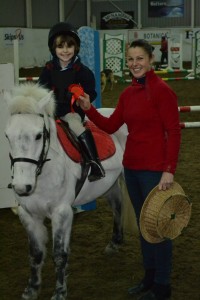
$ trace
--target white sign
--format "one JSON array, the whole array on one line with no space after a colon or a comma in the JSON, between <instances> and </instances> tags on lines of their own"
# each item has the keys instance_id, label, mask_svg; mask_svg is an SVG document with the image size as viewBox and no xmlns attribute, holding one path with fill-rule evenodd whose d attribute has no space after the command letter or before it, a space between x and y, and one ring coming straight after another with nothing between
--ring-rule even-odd
<instances>
[{"instance_id":1,"label":"white sign","mask_svg":"<svg viewBox=\"0 0 200 300\"><path fill-rule=\"evenodd\" d=\"M5 45L13 45L13 40L17 39L19 42L19 44L22 44L24 40L25 36L24 34L24 30L21 28L5 28L4 31L4 41Z\"/></svg>"}]
</instances>

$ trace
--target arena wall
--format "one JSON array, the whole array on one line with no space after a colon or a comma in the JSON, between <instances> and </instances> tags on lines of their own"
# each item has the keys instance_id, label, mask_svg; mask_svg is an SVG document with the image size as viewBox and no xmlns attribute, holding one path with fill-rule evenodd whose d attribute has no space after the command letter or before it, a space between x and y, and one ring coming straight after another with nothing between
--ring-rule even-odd
<instances>
[{"instance_id":1,"label":"arena wall","mask_svg":"<svg viewBox=\"0 0 200 300\"><path fill-rule=\"evenodd\" d=\"M1 54L0 59L0 63L14 63L13 44L13 40L17 38L19 41L19 68L24 68L39 67L44 65L44 63L50 59L50 53L47 46L48 35L49 29L39 29L19 28L9 27L7 28L0 28L0 38L1 36L0 51ZM154 43L156 47L155 52L155 60L158 61L160 60L159 44L162 34L166 34L168 36L173 33L174 34L183 34L183 61L192 61L192 43L194 32L199 31L200 29L199 27L192 31L190 28L174 28L172 29L168 28L158 29L154 29L137 30L100 30L100 39L103 40L105 33L112 35L124 34L125 43L131 42L130 41L135 38L145 38L150 42ZM101 51L102 53L102 46Z\"/></svg>"}]
</instances>

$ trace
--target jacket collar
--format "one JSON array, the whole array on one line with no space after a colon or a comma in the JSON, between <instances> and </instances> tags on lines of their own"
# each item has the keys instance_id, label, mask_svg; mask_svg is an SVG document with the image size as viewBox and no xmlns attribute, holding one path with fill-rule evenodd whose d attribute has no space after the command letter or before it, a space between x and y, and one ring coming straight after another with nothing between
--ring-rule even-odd
<instances>
[{"instance_id":1,"label":"jacket collar","mask_svg":"<svg viewBox=\"0 0 200 300\"><path fill-rule=\"evenodd\" d=\"M75 56L71 61L65 68L61 68L59 61L60 60L56 57L53 58L53 61L56 66L56 68L60 69L61 71L65 71L65 70L74 68L75 63L76 64L79 64L80 62L80 58L77 56Z\"/></svg>"},{"instance_id":2,"label":"jacket collar","mask_svg":"<svg viewBox=\"0 0 200 300\"><path fill-rule=\"evenodd\" d=\"M137 84L141 85L145 85L146 83L149 79L153 79L155 75L154 70L152 69L147 72L146 73L144 77L138 79L134 77L133 77L132 81L132 85L139 85Z\"/></svg>"}]
</instances>

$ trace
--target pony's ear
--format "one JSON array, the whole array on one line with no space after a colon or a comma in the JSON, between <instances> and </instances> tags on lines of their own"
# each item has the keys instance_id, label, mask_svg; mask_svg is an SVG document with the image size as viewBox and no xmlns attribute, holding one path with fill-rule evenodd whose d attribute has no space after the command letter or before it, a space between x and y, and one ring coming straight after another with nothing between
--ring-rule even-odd
<instances>
[{"instance_id":1,"label":"pony's ear","mask_svg":"<svg viewBox=\"0 0 200 300\"><path fill-rule=\"evenodd\" d=\"M39 103L38 103L41 110L45 108L45 106L47 106L52 99L52 97L53 91L50 91L47 95L40 100Z\"/></svg>"},{"instance_id":2,"label":"pony's ear","mask_svg":"<svg viewBox=\"0 0 200 300\"><path fill-rule=\"evenodd\" d=\"M44 111L48 110L45 108L52 102L54 98L53 97L53 91L50 91L47 95L38 102L39 108Z\"/></svg>"}]
</instances>

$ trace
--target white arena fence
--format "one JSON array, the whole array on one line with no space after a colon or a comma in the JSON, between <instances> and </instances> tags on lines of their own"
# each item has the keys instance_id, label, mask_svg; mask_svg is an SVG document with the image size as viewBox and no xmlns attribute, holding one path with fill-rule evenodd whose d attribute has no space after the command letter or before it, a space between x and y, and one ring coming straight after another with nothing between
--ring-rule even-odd
<instances>
[{"instance_id":1,"label":"white arena fence","mask_svg":"<svg viewBox=\"0 0 200 300\"><path fill-rule=\"evenodd\" d=\"M179 112L183 113L188 112L200 112L200 106L181 106L179 107L178 108ZM200 128L200 122L196 121L198 122L180 122L180 125L182 129L187 128ZM20 83L21 82L26 81L37 81L38 79L38 77L21 77L23 78L19 78Z\"/></svg>"}]
</instances>

